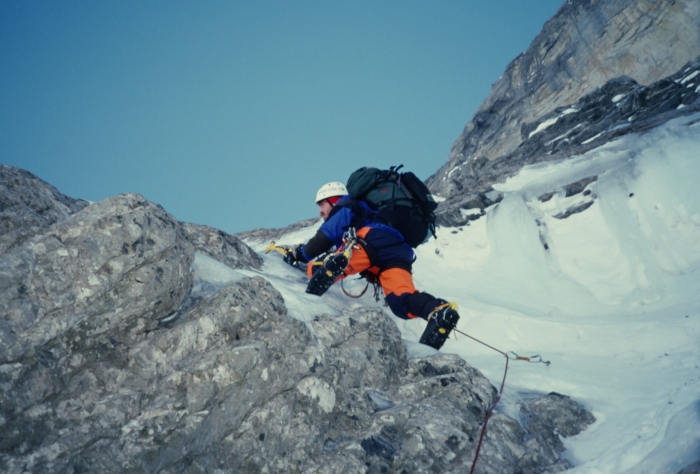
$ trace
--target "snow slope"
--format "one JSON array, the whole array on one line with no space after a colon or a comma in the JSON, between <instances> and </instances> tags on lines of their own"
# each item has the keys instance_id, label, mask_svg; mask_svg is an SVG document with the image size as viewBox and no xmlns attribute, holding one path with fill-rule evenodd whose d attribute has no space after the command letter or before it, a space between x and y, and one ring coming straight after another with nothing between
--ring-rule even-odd
<instances>
[{"instance_id":1,"label":"snow slope","mask_svg":"<svg viewBox=\"0 0 700 474\"><path fill-rule=\"evenodd\" d=\"M648 134L628 136L565 162L531 166L498 187L505 200L489 209L486 216L460 229L440 228L438 239L419 247L414 272L417 288L459 303L461 319L457 328L499 349L525 356L539 355L551 365L512 361L499 409L517 418L517 400L553 391L569 395L596 415L596 423L577 436L565 439L566 455L575 466L569 473L674 473L700 458L700 159L700 114L674 120ZM278 253L266 254L263 273L282 293L292 316L307 321L319 313L338 314L358 304L380 305L369 294L356 301L343 295L338 284L321 298L304 294L306 280L302 273L285 265ZM506 360L503 356L469 338L450 339L441 351L458 354L500 386ZM199 254L194 262L200 285L219 285L255 272L234 271ZM426 323L395 319L412 357L431 354L433 349L416 343ZM537 196L594 174L599 178L587 187L588 192L565 198L563 192L542 203ZM284 236L277 244L290 245L306 241L315 232L315 227ZM552 217L581 203L594 202L587 210L562 220ZM260 253L270 242L247 242ZM357 293L363 286L351 280L345 288Z\"/></svg>"}]
</instances>

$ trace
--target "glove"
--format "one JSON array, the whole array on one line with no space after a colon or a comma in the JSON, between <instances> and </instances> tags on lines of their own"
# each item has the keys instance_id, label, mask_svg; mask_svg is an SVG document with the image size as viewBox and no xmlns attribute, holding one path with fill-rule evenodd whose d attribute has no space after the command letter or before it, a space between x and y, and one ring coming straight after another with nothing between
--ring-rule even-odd
<instances>
[{"instance_id":1,"label":"glove","mask_svg":"<svg viewBox=\"0 0 700 474\"><path fill-rule=\"evenodd\" d=\"M294 267L298 267L300 263L303 263L303 258L300 256L302 255L301 250L301 245L294 249L290 249L284 256L284 261L288 264Z\"/></svg>"}]
</instances>

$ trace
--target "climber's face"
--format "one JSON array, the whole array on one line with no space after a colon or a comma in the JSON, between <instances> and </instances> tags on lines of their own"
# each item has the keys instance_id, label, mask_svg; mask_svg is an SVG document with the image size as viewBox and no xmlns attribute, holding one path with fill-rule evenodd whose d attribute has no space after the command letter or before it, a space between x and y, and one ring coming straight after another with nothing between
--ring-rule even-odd
<instances>
[{"instance_id":1,"label":"climber's face","mask_svg":"<svg viewBox=\"0 0 700 474\"><path fill-rule=\"evenodd\" d=\"M327 200L324 200L318 203L319 207L319 213L320 215L323 219L325 221L328 219L329 215L333 208L332 204Z\"/></svg>"}]
</instances>

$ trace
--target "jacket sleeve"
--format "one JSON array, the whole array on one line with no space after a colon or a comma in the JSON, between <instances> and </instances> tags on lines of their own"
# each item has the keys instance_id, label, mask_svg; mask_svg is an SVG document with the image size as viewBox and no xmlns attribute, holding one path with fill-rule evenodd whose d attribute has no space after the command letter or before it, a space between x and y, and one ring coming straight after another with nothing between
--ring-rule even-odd
<instances>
[{"instance_id":1,"label":"jacket sleeve","mask_svg":"<svg viewBox=\"0 0 700 474\"><path fill-rule=\"evenodd\" d=\"M310 239L301 249L303 258L308 262L316 257L329 250L334 244L320 228L312 239Z\"/></svg>"},{"instance_id":2,"label":"jacket sleeve","mask_svg":"<svg viewBox=\"0 0 700 474\"><path fill-rule=\"evenodd\" d=\"M331 213L327 221L323 223L315 235L307 244L302 247L302 256L308 261L329 250L334 246L339 247L342 243L343 235L353 221L354 214L351 206L337 204Z\"/></svg>"}]
</instances>

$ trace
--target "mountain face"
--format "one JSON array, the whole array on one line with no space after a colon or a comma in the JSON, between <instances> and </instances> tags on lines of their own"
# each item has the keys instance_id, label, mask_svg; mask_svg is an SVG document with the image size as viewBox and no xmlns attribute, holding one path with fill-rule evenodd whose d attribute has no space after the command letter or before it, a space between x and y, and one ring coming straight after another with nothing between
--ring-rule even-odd
<instances>
[{"instance_id":1,"label":"mountain face","mask_svg":"<svg viewBox=\"0 0 700 474\"><path fill-rule=\"evenodd\" d=\"M647 0L567 0L525 52L512 61L453 145L446 164L427 180L430 190L448 200L441 208L444 212L476 199L494 183L504 179L528 163L565 156L561 140L553 147L541 149L542 142L529 142L532 133L547 119L568 109L584 97L605 94L612 98L635 87L649 86L678 71L700 54L700 3L694 0L663 1ZM587 121L596 123L595 133L578 133L581 140L569 142L568 154L585 152L572 149L571 144L579 144L601 132L612 130L618 123L591 114ZM623 104L629 118L634 121L634 110L645 109L644 94L636 94L638 100ZM695 96L672 101L675 106L697 104L697 90Z\"/></svg>"},{"instance_id":2,"label":"mountain face","mask_svg":"<svg viewBox=\"0 0 700 474\"><path fill-rule=\"evenodd\" d=\"M483 210L501 199L502 195L492 190L492 186L515 174L525 166L543 162L552 162L583 154L621 136L633 133L644 133L674 118L700 111L700 89L697 78L700 74L700 56L673 74L647 86L641 85L629 77L624 76L613 79L571 104L556 109L532 122L521 126L522 141L514 151L491 161L480 160L457 166L448 177L469 175L466 179L470 185L441 204L438 210L438 223L447 226L459 226L484 214ZM465 217L463 212L479 208L482 212ZM579 182L573 182L568 185L573 189L578 187ZM582 181L591 177L581 176Z\"/></svg>"},{"instance_id":3,"label":"mountain face","mask_svg":"<svg viewBox=\"0 0 700 474\"><path fill-rule=\"evenodd\" d=\"M239 238L210 227L180 222L161 207L135 194L122 194L94 204L70 198L28 172L0 164L0 448L0 471L9 473L108 472L200 473L205 472L396 472L468 472L475 456L483 422L500 393L482 373L458 356L441 354L409 358L406 343L391 317L374 307L346 307L336 316L308 307L308 322L292 316L289 302L262 267L263 259ZM490 186L521 169L523 165L578 155L627 133L642 133L680 115L699 110L700 3L693 1L589 1L567 1L525 53L512 62L453 148L448 163L429 180L430 187L447 199L440 207L440 224L457 226L481 215L502 196ZM596 419L566 394L552 393L517 399L518 419L496 411L490 419L476 469L477 473L525 473L560 472L573 466L564 455L564 438L578 434ZM536 186L539 206L573 197L572 206L551 217L562 221L595 205L596 193L612 186L595 169L552 189ZM548 232L545 219L522 224L532 232L513 232L539 251L553 253L563 237ZM238 281L215 286L194 270L202 257L237 270ZM514 222L525 202L512 197L496 207L494 225ZM251 239L271 239L309 226L313 220L287 229L258 230L242 235ZM514 245L507 262L518 261L522 248ZM528 283L539 284L536 271ZM643 276L643 266L631 272Z\"/></svg>"}]
</instances>

